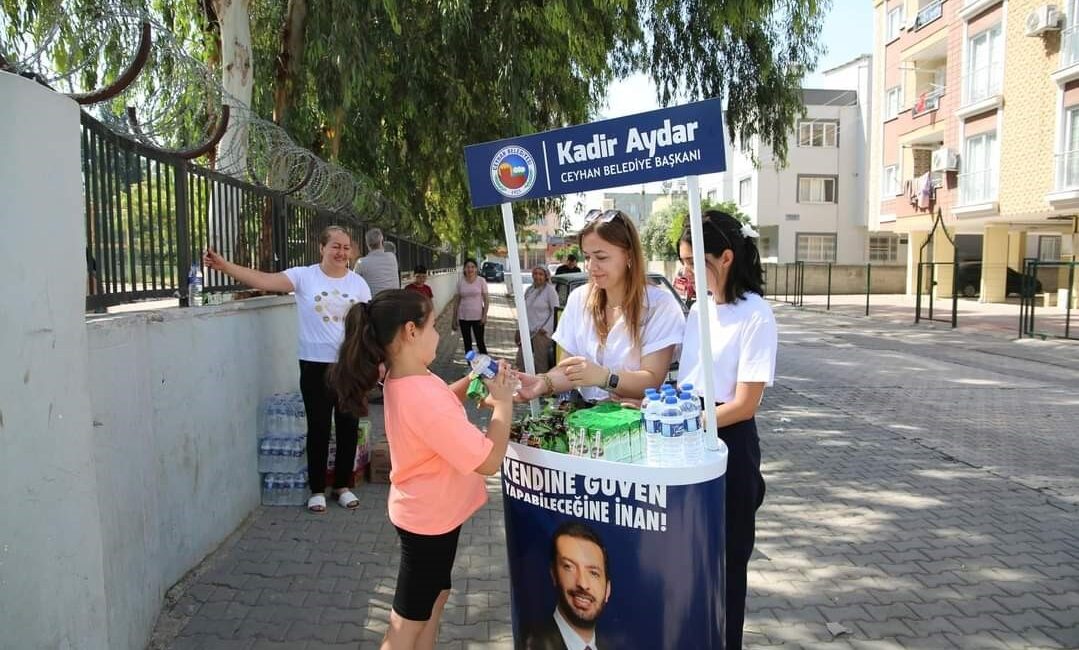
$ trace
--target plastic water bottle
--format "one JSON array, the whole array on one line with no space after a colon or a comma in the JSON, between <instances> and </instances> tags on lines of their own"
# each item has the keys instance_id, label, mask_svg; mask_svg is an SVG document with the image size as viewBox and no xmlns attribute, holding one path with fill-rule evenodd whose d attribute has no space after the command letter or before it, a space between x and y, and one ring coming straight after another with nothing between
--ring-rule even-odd
<instances>
[{"instance_id":1,"label":"plastic water bottle","mask_svg":"<svg viewBox=\"0 0 1079 650\"><path fill-rule=\"evenodd\" d=\"M497 361L490 356L471 350L466 353L465 358L472 370L473 374L490 380L497 376L499 369L499 365ZM521 388L521 383L519 380L514 383L514 394Z\"/></svg>"},{"instance_id":2,"label":"plastic water bottle","mask_svg":"<svg viewBox=\"0 0 1079 650\"><path fill-rule=\"evenodd\" d=\"M685 465L684 441L685 425L685 417L676 397L666 397L663 403L659 418L661 427L659 438L660 451L659 456L661 466L676 467Z\"/></svg>"},{"instance_id":3,"label":"plastic water bottle","mask_svg":"<svg viewBox=\"0 0 1079 650\"><path fill-rule=\"evenodd\" d=\"M679 395L680 405L685 418L684 451L686 465L695 465L701 462L703 447L703 437L701 417L699 402L691 393L684 392Z\"/></svg>"},{"instance_id":4,"label":"plastic water bottle","mask_svg":"<svg viewBox=\"0 0 1079 650\"><path fill-rule=\"evenodd\" d=\"M656 466L660 465L660 457L659 437L660 429L659 412L662 405L662 399L657 390L649 389L646 393L645 398L642 402L641 413L641 425L644 442L644 449L646 464Z\"/></svg>"},{"instance_id":5,"label":"plastic water bottle","mask_svg":"<svg viewBox=\"0 0 1079 650\"><path fill-rule=\"evenodd\" d=\"M199 306L203 305L203 297L204 277L199 264L193 263L190 268L188 279L188 302L189 306Z\"/></svg>"}]
</instances>

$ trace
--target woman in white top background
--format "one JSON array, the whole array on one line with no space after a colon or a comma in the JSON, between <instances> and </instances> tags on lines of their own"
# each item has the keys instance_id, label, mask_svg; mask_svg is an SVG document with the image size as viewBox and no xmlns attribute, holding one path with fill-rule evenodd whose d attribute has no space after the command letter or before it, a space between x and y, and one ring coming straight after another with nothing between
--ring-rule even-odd
<instances>
[{"instance_id":1,"label":"woman in white top background","mask_svg":"<svg viewBox=\"0 0 1079 650\"><path fill-rule=\"evenodd\" d=\"M646 389L660 386L666 378L676 345L682 342L685 320L677 299L667 291L647 282L644 256L637 230L628 216L618 210L592 211L586 218L586 224L580 235L589 282L570 294L552 339L570 355L549 372L534 376L521 375L522 387L518 394L523 400L576 388L585 400L593 402L609 399L641 399Z\"/></svg>"},{"instance_id":2,"label":"woman in white top background","mask_svg":"<svg viewBox=\"0 0 1079 650\"><path fill-rule=\"evenodd\" d=\"M691 283L695 272L706 273L709 294L696 302L690 310L679 365L679 382L703 386L703 373L711 372L714 379L718 433L729 449L726 477L726 649L741 649L747 585L747 569L755 539L755 515L764 498L765 484L760 470L761 456L755 416L765 388L773 383L777 346L777 327L770 307L763 297L763 272L753 230L721 211L708 211L703 216L703 235L706 269L694 269L691 232L687 229L680 239L679 255ZM698 338L698 319L703 309L711 319L712 359L703 358Z\"/></svg>"},{"instance_id":3,"label":"woman in white top background","mask_svg":"<svg viewBox=\"0 0 1079 650\"><path fill-rule=\"evenodd\" d=\"M213 250L207 250L202 261L206 267L226 274L244 284L259 290L282 293L295 292L298 316L300 384L308 425L307 439L308 479L311 493L307 508L313 512L324 512L326 508L325 490L331 418L335 421L337 441L333 494L341 506L351 509L359 506L359 500L351 490L358 437L358 418L338 408L337 398L326 382L326 372L337 359L338 350L343 340L345 315L353 304L372 300L368 283L349 268L355 254L350 234L338 225L324 228L320 236L321 263L302 267L293 267L277 273L268 273L231 263Z\"/></svg>"}]
</instances>

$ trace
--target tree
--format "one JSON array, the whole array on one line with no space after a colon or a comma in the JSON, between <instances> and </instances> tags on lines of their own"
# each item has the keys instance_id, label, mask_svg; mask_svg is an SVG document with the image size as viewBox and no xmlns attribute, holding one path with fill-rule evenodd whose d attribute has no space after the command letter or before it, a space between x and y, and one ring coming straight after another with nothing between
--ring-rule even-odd
<instances>
[{"instance_id":1,"label":"tree","mask_svg":"<svg viewBox=\"0 0 1079 650\"><path fill-rule=\"evenodd\" d=\"M653 214L648 220L640 234L646 256L652 259L669 261L678 259L678 244L683 232L689 212L688 202L682 198L675 201L669 206ZM727 213L744 223L750 223L750 218L739 210L738 206L732 201L716 203L704 198L702 202L702 212L710 210L719 210Z\"/></svg>"}]
</instances>

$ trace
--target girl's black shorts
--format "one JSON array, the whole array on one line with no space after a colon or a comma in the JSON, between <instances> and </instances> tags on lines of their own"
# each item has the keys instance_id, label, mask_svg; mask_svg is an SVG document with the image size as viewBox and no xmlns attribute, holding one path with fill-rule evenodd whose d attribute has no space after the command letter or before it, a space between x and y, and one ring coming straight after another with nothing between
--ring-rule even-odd
<instances>
[{"instance_id":1,"label":"girl's black shorts","mask_svg":"<svg viewBox=\"0 0 1079 650\"><path fill-rule=\"evenodd\" d=\"M440 535L420 535L395 526L400 540L401 556L393 607L399 616L412 621L426 621L430 619L435 602L440 592L451 588L451 574L456 554L461 527Z\"/></svg>"}]
</instances>

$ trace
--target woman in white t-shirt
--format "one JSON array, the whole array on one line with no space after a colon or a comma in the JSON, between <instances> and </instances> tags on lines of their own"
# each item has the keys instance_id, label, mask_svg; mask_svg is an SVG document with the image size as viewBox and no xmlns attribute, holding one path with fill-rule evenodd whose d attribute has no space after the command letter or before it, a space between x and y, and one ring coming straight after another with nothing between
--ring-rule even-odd
<instances>
[{"instance_id":1,"label":"woman in white t-shirt","mask_svg":"<svg viewBox=\"0 0 1079 650\"><path fill-rule=\"evenodd\" d=\"M755 540L755 515L764 498L765 484L760 471L761 455L755 416L765 388L773 384L777 349L777 327L770 307L763 297L763 272L753 230L721 211L708 211L702 216L708 295L694 304L689 314L679 365L679 382L701 387L703 374L711 371L714 383L719 437L726 443L729 452L726 479L726 649L737 650L742 647L748 564ZM712 359L703 358L699 346L698 319L704 309L711 319ZM691 232L687 229L680 238L679 254L687 277L692 283L694 276L693 255Z\"/></svg>"},{"instance_id":2,"label":"woman in white t-shirt","mask_svg":"<svg viewBox=\"0 0 1079 650\"><path fill-rule=\"evenodd\" d=\"M638 233L630 218L619 210L602 212L590 212L580 236L590 282L570 293L553 337L554 341L570 355L549 372L534 376L521 375L522 387L518 394L523 400L576 388L585 400L593 402L609 399L640 399L646 389L660 386L666 378L675 347L682 342L685 321L681 306L672 294L647 282L644 257Z\"/></svg>"},{"instance_id":3,"label":"woman in white t-shirt","mask_svg":"<svg viewBox=\"0 0 1079 650\"><path fill-rule=\"evenodd\" d=\"M266 273L229 262L211 249L203 257L204 266L222 272L255 289L282 293L295 292L298 313L300 384L308 425L307 440L308 478L311 494L307 506L311 512L325 512L326 475L331 419L335 421L337 441L333 494L342 507L351 509L359 506L359 500L351 490L358 435L358 418L337 407L337 398L327 385L326 372L336 360L343 337L345 316L352 304L371 301L371 292L365 280L349 268L355 253L349 232L338 226L329 226L320 235L321 263L303 267L293 267L277 273Z\"/></svg>"}]
</instances>

